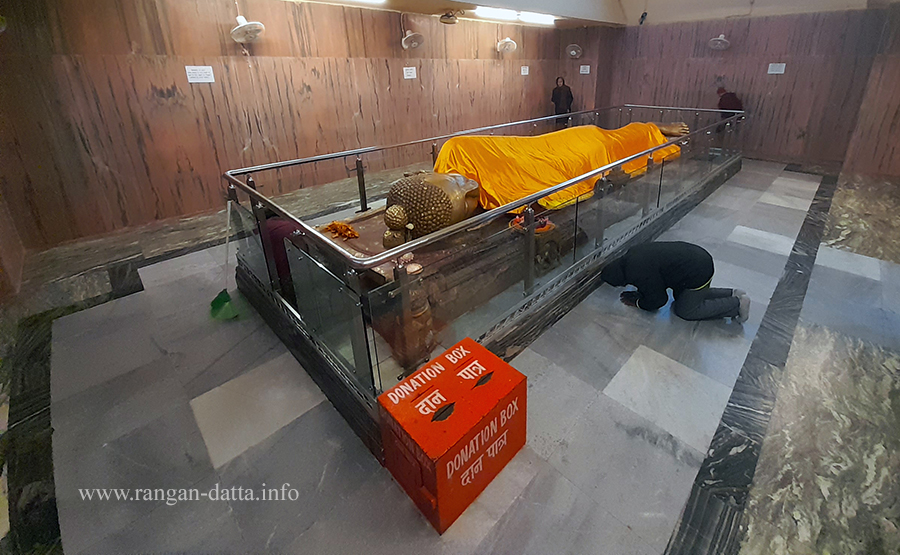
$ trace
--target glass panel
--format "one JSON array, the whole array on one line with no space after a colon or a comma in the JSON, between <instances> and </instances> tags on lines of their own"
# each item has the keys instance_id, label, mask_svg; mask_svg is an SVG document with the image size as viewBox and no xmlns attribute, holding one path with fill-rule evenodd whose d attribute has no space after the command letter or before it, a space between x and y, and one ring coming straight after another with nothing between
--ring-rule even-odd
<instances>
[{"instance_id":1,"label":"glass panel","mask_svg":"<svg viewBox=\"0 0 900 555\"><path fill-rule=\"evenodd\" d=\"M412 264L422 266L419 273L403 276L403 270L392 265L388 283L368 293L369 311L374 332L373 342L375 354L376 380L382 389L390 388L406 372L412 371L420 364L465 337L477 338L502 316L523 300L525 272L525 233L509 225L513 216L504 216L487 224L463 232L414 252Z\"/></svg>"},{"instance_id":2,"label":"glass panel","mask_svg":"<svg viewBox=\"0 0 900 555\"><path fill-rule=\"evenodd\" d=\"M233 240L236 244L236 257L257 279L263 285L269 288L270 284L263 247L259 236L257 222L251 210L251 203L247 194L237 189L238 203L232 203L232 234Z\"/></svg>"},{"instance_id":3,"label":"glass panel","mask_svg":"<svg viewBox=\"0 0 900 555\"><path fill-rule=\"evenodd\" d=\"M307 330L319 344L327 349L341 364L346 376L354 380L367 391L374 392L374 385L369 359L365 327L359 297L342 281L289 241L285 239L285 247L291 271L297 310Z\"/></svg>"}]
</instances>

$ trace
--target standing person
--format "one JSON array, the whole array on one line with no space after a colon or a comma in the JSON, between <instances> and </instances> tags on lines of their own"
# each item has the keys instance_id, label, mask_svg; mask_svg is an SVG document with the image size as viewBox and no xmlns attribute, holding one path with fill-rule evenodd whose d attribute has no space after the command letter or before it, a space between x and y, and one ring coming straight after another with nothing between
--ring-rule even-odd
<instances>
[{"instance_id":1,"label":"standing person","mask_svg":"<svg viewBox=\"0 0 900 555\"><path fill-rule=\"evenodd\" d=\"M744 291L736 289L712 288L710 284L714 273L713 257L700 246L684 242L653 242L634 246L623 256L607 264L601 272L601 280L614 286L635 285L638 291L624 291L619 298L624 304L648 311L656 311L668 302L667 289L672 289L674 297L673 312L684 320L705 320L729 317L735 322L744 323L749 316L750 300Z\"/></svg>"},{"instance_id":2,"label":"standing person","mask_svg":"<svg viewBox=\"0 0 900 555\"><path fill-rule=\"evenodd\" d=\"M555 112L557 115L570 113L574 98L571 89L566 85L563 77L558 77L556 81L556 86L552 92L551 100L555 107ZM556 123L564 126L567 122L567 118L558 118Z\"/></svg>"},{"instance_id":3,"label":"standing person","mask_svg":"<svg viewBox=\"0 0 900 555\"><path fill-rule=\"evenodd\" d=\"M726 119L734 115L734 112L743 111L744 109L742 102L738 96L733 92L729 92L723 87L718 87L717 92L719 97L718 106L718 110L729 111L732 113L721 113L721 119Z\"/></svg>"}]
</instances>

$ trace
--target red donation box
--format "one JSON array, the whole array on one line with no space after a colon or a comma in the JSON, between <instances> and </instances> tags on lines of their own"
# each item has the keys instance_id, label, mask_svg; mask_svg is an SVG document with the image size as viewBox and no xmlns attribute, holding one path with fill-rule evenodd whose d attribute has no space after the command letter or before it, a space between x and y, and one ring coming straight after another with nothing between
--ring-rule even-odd
<instances>
[{"instance_id":1,"label":"red donation box","mask_svg":"<svg viewBox=\"0 0 900 555\"><path fill-rule=\"evenodd\" d=\"M470 338L466 338L378 397L386 466L439 533L443 533L475 499L523 446L526 440L526 377Z\"/></svg>"}]
</instances>

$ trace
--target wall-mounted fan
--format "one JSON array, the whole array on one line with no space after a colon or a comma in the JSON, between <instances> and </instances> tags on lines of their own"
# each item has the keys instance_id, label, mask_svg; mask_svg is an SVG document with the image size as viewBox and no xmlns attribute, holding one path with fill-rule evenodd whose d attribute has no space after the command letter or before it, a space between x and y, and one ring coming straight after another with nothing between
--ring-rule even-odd
<instances>
[{"instance_id":1,"label":"wall-mounted fan","mask_svg":"<svg viewBox=\"0 0 900 555\"><path fill-rule=\"evenodd\" d=\"M581 57L583 53L583 48L576 44L571 44L566 47L566 53L570 58L577 59Z\"/></svg>"},{"instance_id":2,"label":"wall-mounted fan","mask_svg":"<svg viewBox=\"0 0 900 555\"><path fill-rule=\"evenodd\" d=\"M713 50L722 51L727 50L730 46L730 42L726 39L724 34L720 34L720 36L710 39L708 43L709 48Z\"/></svg>"},{"instance_id":3,"label":"wall-mounted fan","mask_svg":"<svg viewBox=\"0 0 900 555\"><path fill-rule=\"evenodd\" d=\"M401 44L404 50L415 49L421 46L424 42L424 37L421 33L416 33L410 30L406 30L405 35L402 39Z\"/></svg>"},{"instance_id":4,"label":"wall-mounted fan","mask_svg":"<svg viewBox=\"0 0 900 555\"><path fill-rule=\"evenodd\" d=\"M464 10L448 10L440 16L440 22L444 24L456 24L458 21L458 16L464 14Z\"/></svg>"},{"instance_id":5,"label":"wall-mounted fan","mask_svg":"<svg viewBox=\"0 0 900 555\"><path fill-rule=\"evenodd\" d=\"M497 45L497 51L501 53L507 53L514 52L517 48L517 43L513 40L508 37L507 38L500 40Z\"/></svg>"},{"instance_id":6,"label":"wall-mounted fan","mask_svg":"<svg viewBox=\"0 0 900 555\"><path fill-rule=\"evenodd\" d=\"M241 13L238 0L234 0L237 12L237 26L231 30L231 38L238 43L251 43L257 40L261 34L265 31L265 27L261 22L255 21L248 21Z\"/></svg>"}]
</instances>

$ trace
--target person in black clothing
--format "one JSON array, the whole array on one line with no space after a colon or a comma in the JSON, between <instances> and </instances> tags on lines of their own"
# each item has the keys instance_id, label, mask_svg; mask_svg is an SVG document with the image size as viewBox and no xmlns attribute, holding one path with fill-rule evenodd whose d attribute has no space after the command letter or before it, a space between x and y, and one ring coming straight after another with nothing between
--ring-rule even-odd
<instances>
[{"instance_id":1,"label":"person in black clothing","mask_svg":"<svg viewBox=\"0 0 900 555\"><path fill-rule=\"evenodd\" d=\"M638 291L624 291L619 298L625 304L649 311L658 310L668 302L667 289L672 289L674 297L673 312L684 320L703 320L729 317L739 323L748 319L750 301L745 292L737 289L710 288L714 270L713 257L700 246L684 242L652 242L634 246L623 256L607 264L601 272L601 280L614 286L635 285Z\"/></svg>"},{"instance_id":2,"label":"person in black clothing","mask_svg":"<svg viewBox=\"0 0 900 555\"><path fill-rule=\"evenodd\" d=\"M744 110L742 102L734 92L729 92L723 87L718 87L717 94L719 95L718 108L719 110L728 111L721 114L721 119L726 119L734 115L736 112Z\"/></svg>"},{"instance_id":3,"label":"person in black clothing","mask_svg":"<svg viewBox=\"0 0 900 555\"><path fill-rule=\"evenodd\" d=\"M558 77L556 81L556 88L553 89L551 99L552 102L555 106L555 114L565 114L570 113L574 98L571 89L565 83L564 78ZM568 118L558 118L556 124L565 124Z\"/></svg>"}]
</instances>

